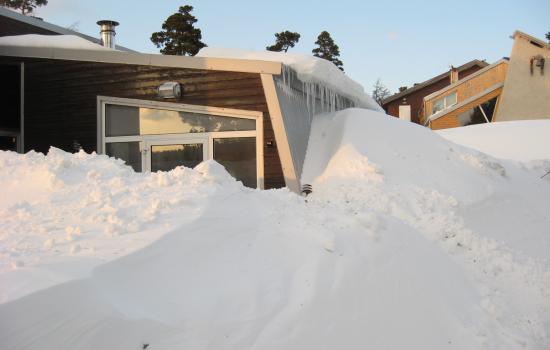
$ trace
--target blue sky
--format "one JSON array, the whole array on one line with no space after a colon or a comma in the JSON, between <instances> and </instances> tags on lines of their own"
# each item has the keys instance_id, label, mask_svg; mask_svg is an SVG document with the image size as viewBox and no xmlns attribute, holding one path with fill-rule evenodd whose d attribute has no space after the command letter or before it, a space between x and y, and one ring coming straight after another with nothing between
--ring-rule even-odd
<instances>
[{"instance_id":1,"label":"blue sky","mask_svg":"<svg viewBox=\"0 0 550 350\"><path fill-rule=\"evenodd\" d=\"M274 33L284 30L297 31L303 36L293 51L310 54L317 36L323 30L329 31L340 49L346 73L362 84L369 93L376 79L380 78L393 92L401 86L423 81L447 70L451 64L457 66L477 57L492 62L510 54L512 41L509 37L517 28L543 40L550 27L550 0L498 1L489 0L439 1L335 1L328 3L321 1L208 1L184 1L66 0L49 0L49 4L37 10L37 14L47 21L67 27L75 24L80 32L96 36L99 32L95 22L100 19L113 19L121 22L117 36L117 43L142 52L159 52L149 39L152 32L160 30L162 22L180 6L186 4L194 6L194 13L198 20L197 26L202 30L204 42L213 47L231 47L261 51L274 40Z\"/></svg>"}]
</instances>

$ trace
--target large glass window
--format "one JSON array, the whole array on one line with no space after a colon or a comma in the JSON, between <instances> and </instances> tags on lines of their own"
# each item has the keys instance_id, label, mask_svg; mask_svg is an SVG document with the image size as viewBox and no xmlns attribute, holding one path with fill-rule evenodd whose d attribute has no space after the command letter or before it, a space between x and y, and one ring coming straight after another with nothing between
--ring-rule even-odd
<instances>
[{"instance_id":1,"label":"large glass window","mask_svg":"<svg viewBox=\"0 0 550 350\"><path fill-rule=\"evenodd\" d=\"M105 109L105 135L109 137L118 136L152 135L169 134L199 133L210 132L239 131L253 131L256 127L256 121L252 119L239 118L211 115L207 114L150 108L106 104Z\"/></svg>"},{"instance_id":2,"label":"large glass window","mask_svg":"<svg viewBox=\"0 0 550 350\"><path fill-rule=\"evenodd\" d=\"M112 157L118 158L124 160L126 164L130 166L137 172L142 171L142 161L140 147L139 142L118 142L114 143L106 143L106 154Z\"/></svg>"},{"instance_id":3,"label":"large glass window","mask_svg":"<svg viewBox=\"0 0 550 350\"><path fill-rule=\"evenodd\" d=\"M238 138L217 138L213 139L213 156L215 160L224 166L231 175L248 187L257 188L256 159L256 137L240 137Z\"/></svg>"}]
</instances>

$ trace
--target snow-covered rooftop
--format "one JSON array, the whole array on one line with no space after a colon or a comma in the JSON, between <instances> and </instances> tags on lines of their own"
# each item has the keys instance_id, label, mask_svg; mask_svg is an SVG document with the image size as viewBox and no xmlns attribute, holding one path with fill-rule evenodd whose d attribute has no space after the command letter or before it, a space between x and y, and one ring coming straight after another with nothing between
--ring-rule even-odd
<instances>
[{"instance_id":1,"label":"snow-covered rooftop","mask_svg":"<svg viewBox=\"0 0 550 350\"><path fill-rule=\"evenodd\" d=\"M103 50L112 51L112 49L90 42L90 41L75 35L50 35L28 34L24 35L10 36L0 37L0 46L34 47L43 48L79 49L82 50Z\"/></svg>"},{"instance_id":2,"label":"snow-covered rooftop","mask_svg":"<svg viewBox=\"0 0 550 350\"><path fill-rule=\"evenodd\" d=\"M311 83L321 85L330 89L341 96L347 97L356 102L358 107L362 107L375 110L382 111L381 107L366 93L362 85L352 79L335 66L332 62L316 57L310 55L267 51L251 51L239 49L217 48L207 47L200 50L197 57L224 58L280 62L285 66L293 70L296 74L299 80L305 83Z\"/></svg>"}]
</instances>

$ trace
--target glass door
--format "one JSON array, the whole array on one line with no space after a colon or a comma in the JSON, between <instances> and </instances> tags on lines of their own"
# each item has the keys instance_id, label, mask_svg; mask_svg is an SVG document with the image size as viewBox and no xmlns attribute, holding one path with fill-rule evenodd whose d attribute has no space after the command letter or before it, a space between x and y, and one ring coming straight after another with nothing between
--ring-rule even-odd
<instances>
[{"instance_id":1,"label":"glass door","mask_svg":"<svg viewBox=\"0 0 550 350\"><path fill-rule=\"evenodd\" d=\"M206 138L179 138L181 139L159 140L150 140L143 142L144 146L143 151L143 157L144 169L152 172L161 171L169 171L179 166L183 166L193 168L207 158L208 154Z\"/></svg>"}]
</instances>

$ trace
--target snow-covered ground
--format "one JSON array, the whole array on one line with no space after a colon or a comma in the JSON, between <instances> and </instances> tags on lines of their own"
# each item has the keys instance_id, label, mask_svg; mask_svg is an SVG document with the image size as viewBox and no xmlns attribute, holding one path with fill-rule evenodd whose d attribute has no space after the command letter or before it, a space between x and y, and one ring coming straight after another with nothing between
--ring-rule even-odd
<instances>
[{"instance_id":1,"label":"snow-covered ground","mask_svg":"<svg viewBox=\"0 0 550 350\"><path fill-rule=\"evenodd\" d=\"M47 155L0 152L0 294L0 348L5 349L144 349L221 349L549 349L550 343L550 176L540 178L550 167L550 160L520 162L495 158L451 142L428 129L368 110L352 109L315 118L302 180L313 185L313 192L307 199L285 190L258 191L244 188L214 162L203 163L195 170L179 168L167 173L136 174L120 162L100 155L68 154L54 149Z\"/></svg>"}]
</instances>

